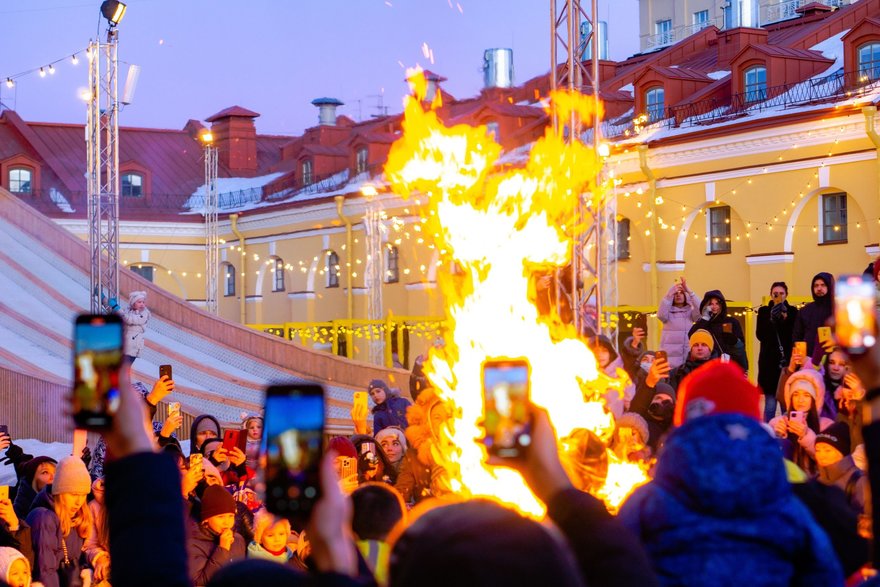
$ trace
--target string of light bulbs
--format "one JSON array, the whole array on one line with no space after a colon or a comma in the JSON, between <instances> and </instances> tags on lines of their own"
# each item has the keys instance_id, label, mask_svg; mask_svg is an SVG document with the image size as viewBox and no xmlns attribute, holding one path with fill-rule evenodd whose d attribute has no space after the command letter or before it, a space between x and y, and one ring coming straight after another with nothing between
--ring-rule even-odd
<instances>
[{"instance_id":1,"label":"string of light bulbs","mask_svg":"<svg viewBox=\"0 0 880 587\"><path fill-rule=\"evenodd\" d=\"M63 57L33 68L11 75L0 75L0 79L4 80L6 87L10 88L14 88L18 79L34 74L38 75L42 78L56 74L56 65L64 62L68 62L74 66L78 65L80 60L79 56L82 54L88 55L88 49L84 48L67 54Z\"/></svg>"}]
</instances>

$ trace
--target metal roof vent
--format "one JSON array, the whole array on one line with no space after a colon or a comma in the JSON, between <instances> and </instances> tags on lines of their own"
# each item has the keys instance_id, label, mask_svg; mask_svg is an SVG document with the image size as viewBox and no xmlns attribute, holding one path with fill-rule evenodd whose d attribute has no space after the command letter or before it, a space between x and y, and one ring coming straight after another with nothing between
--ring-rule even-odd
<instances>
[{"instance_id":1,"label":"metal roof vent","mask_svg":"<svg viewBox=\"0 0 880 587\"><path fill-rule=\"evenodd\" d=\"M484 88L508 88L512 87L514 82L513 53L512 49L506 48L485 49L483 62Z\"/></svg>"},{"instance_id":2,"label":"metal roof vent","mask_svg":"<svg viewBox=\"0 0 880 587\"><path fill-rule=\"evenodd\" d=\"M337 107L345 104L337 98L323 97L313 100L311 103L319 108L319 125L335 126L337 117L336 112Z\"/></svg>"}]
</instances>

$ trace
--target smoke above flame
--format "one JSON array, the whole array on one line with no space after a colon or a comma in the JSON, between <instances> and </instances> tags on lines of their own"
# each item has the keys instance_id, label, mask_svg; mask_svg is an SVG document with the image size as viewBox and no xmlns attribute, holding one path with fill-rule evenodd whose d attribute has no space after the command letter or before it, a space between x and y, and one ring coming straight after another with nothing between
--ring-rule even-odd
<instances>
[{"instance_id":1,"label":"smoke above flame","mask_svg":"<svg viewBox=\"0 0 880 587\"><path fill-rule=\"evenodd\" d=\"M564 267L571 259L573 237L581 227L577 225L577 201L586 192L594 205L601 201L602 187L596 184L599 162L592 149L578 141L567 142L562 131L551 128L532 146L527 163L519 168L505 169L499 164L502 148L484 128L461 125L446 128L439 118L439 93L431 106L422 102L426 86L421 76L410 76L415 95L406 99L402 136L391 148L384 173L394 192L405 198L418 197L423 205L423 232L433 236L443 267L449 268L454 262L459 271L438 271L438 284L446 300L449 327L442 348L433 349L424 367L439 396L449 405L451 417L443 426L434 457L447 470L449 487L458 494L491 498L532 516L543 516L544 505L533 495L516 469L486 465L486 450L478 440L484 435L479 423L483 416L481 365L486 359L498 357L527 357L531 365L531 402L547 410L562 446L570 446L569 436L577 429L587 429L606 441L614 430L613 416L604 408L607 393L622 395L624 380L607 376L598 368L593 354L570 325L540 317L534 302L534 274ZM637 484L647 479L641 466L618 461L608 450L609 467L604 485L595 493L615 508ZM580 94L555 93L550 98L563 122L573 115L587 121L593 112L593 100Z\"/></svg>"}]
</instances>

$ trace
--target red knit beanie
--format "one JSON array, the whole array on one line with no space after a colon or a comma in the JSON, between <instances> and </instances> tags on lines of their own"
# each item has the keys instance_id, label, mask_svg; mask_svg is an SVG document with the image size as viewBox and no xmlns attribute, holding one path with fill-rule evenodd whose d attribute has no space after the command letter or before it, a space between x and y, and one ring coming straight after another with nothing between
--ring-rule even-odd
<instances>
[{"instance_id":1,"label":"red knit beanie","mask_svg":"<svg viewBox=\"0 0 880 587\"><path fill-rule=\"evenodd\" d=\"M348 437L342 436L338 436L333 438L329 441L328 450L335 451L339 456L353 458L357 458L357 451L352 441Z\"/></svg>"},{"instance_id":2,"label":"red knit beanie","mask_svg":"<svg viewBox=\"0 0 880 587\"><path fill-rule=\"evenodd\" d=\"M674 426L680 426L686 421L702 415L726 413L739 413L760 421L759 401L761 394L760 389L746 379L744 371L735 363L714 359L696 369L687 375L681 382L678 389L678 397L674 417Z\"/></svg>"}]
</instances>

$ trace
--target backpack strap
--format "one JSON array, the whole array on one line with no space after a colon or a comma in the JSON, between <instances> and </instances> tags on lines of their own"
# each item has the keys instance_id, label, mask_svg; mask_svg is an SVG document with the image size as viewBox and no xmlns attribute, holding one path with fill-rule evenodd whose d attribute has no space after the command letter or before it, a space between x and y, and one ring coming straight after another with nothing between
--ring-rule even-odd
<instances>
[{"instance_id":1,"label":"backpack strap","mask_svg":"<svg viewBox=\"0 0 880 587\"><path fill-rule=\"evenodd\" d=\"M847 482L845 489L846 496L848 501L851 502L853 498L856 488L856 486L859 480L863 475L863 471L856 466L855 470Z\"/></svg>"}]
</instances>

